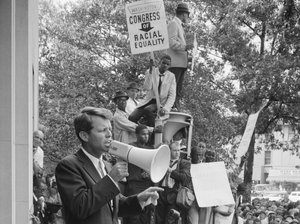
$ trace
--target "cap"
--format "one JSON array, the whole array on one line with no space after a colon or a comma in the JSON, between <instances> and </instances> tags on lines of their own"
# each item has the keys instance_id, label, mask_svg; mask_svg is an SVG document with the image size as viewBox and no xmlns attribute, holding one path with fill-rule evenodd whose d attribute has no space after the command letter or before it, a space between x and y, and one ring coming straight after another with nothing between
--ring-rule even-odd
<instances>
[{"instance_id":1,"label":"cap","mask_svg":"<svg viewBox=\"0 0 300 224\"><path fill-rule=\"evenodd\" d=\"M122 91L117 91L115 94L114 99L113 97L113 101L117 101L115 100L122 97L125 97L127 100L129 97L126 92Z\"/></svg>"},{"instance_id":2,"label":"cap","mask_svg":"<svg viewBox=\"0 0 300 224\"><path fill-rule=\"evenodd\" d=\"M266 211L262 210L260 212L261 215L262 213L266 215Z\"/></svg>"},{"instance_id":3,"label":"cap","mask_svg":"<svg viewBox=\"0 0 300 224\"><path fill-rule=\"evenodd\" d=\"M183 12L184 14L184 12L189 14L190 12L189 13L188 5L185 3L179 3L176 9L176 13Z\"/></svg>"},{"instance_id":4,"label":"cap","mask_svg":"<svg viewBox=\"0 0 300 224\"><path fill-rule=\"evenodd\" d=\"M275 213L274 211L267 211L267 214L268 216L272 214L276 214Z\"/></svg>"},{"instance_id":5,"label":"cap","mask_svg":"<svg viewBox=\"0 0 300 224\"><path fill-rule=\"evenodd\" d=\"M127 90L131 89L135 89L139 90L138 84L135 82L130 82L127 87Z\"/></svg>"},{"instance_id":6,"label":"cap","mask_svg":"<svg viewBox=\"0 0 300 224\"><path fill-rule=\"evenodd\" d=\"M252 211L248 211L247 210L246 215L251 215L252 217L253 213Z\"/></svg>"}]
</instances>

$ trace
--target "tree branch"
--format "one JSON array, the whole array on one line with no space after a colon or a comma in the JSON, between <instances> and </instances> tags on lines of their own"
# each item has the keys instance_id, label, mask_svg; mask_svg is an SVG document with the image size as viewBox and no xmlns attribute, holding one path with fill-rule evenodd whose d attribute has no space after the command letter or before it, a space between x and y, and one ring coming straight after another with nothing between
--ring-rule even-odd
<instances>
[{"instance_id":1,"label":"tree branch","mask_svg":"<svg viewBox=\"0 0 300 224\"><path fill-rule=\"evenodd\" d=\"M253 31L255 35L260 36L260 35L249 23L244 20L240 18L238 18L240 21Z\"/></svg>"}]
</instances>

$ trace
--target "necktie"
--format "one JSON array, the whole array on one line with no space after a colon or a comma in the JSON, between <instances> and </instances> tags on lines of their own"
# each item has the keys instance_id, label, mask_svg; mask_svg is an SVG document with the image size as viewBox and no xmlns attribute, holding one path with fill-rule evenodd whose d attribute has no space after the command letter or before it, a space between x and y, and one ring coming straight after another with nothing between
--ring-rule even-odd
<instances>
[{"instance_id":1,"label":"necktie","mask_svg":"<svg viewBox=\"0 0 300 224\"><path fill-rule=\"evenodd\" d=\"M99 158L99 165L98 163L99 167L99 170L98 170L101 177L102 178L106 175L104 169L104 165L101 158L100 160Z\"/></svg>"},{"instance_id":2,"label":"necktie","mask_svg":"<svg viewBox=\"0 0 300 224\"><path fill-rule=\"evenodd\" d=\"M118 213L119 207L118 209L119 205L119 195L117 195L113 200L113 217L114 223L119 223L117 222L118 220Z\"/></svg>"},{"instance_id":3,"label":"necktie","mask_svg":"<svg viewBox=\"0 0 300 224\"><path fill-rule=\"evenodd\" d=\"M162 78L164 75L163 74L159 74L159 79L158 92L160 95L162 82Z\"/></svg>"}]
</instances>

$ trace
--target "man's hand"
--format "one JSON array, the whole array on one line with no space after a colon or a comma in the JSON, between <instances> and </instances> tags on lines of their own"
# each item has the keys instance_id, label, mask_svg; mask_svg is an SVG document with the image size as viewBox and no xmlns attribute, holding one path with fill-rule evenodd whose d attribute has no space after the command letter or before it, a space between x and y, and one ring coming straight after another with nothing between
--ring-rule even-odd
<instances>
[{"instance_id":1,"label":"man's hand","mask_svg":"<svg viewBox=\"0 0 300 224\"><path fill-rule=\"evenodd\" d=\"M157 125L159 126L156 126L153 130L154 133L163 133L163 126L161 125Z\"/></svg>"},{"instance_id":2,"label":"man's hand","mask_svg":"<svg viewBox=\"0 0 300 224\"><path fill-rule=\"evenodd\" d=\"M159 111L159 116L161 116L161 117L166 115L167 114L167 110L166 110L163 108L162 107Z\"/></svg>"},{"instance_id":3,"label":"man's hand","mask_svg":"<svg viewBox=\"0 0 300 224\"><path fill-rule=\"evenodd\" d=\"M141 173L142 178L146 179L150 179L150 174L148 172L144 171Z\"/></svg>"},{"instance_id":4,"label":"man's hand","mask_svg":"<svg viewBox=\"0 0 300 224\"><path fill-rule=\"evenodd\" d=\"M138 200L140 204L142 207L143 208L148 205L150 204L157 205L157 201L159 197L158 193L157 192L165 190L163 188L157 187L149 187L149 188L142 192L137 195Z\"/></svg>"},{"instance_id":5,"label":"man's hand","mask_svg":"<svg viewBox=\"0 0 300 224\"><path fill-rule=\"evenodd\" d=\"M128 176L129 175L128 170L128 163L123 161L120 161L116 163L112 168L109 174L110 177L116 182L117 182L123 179L123 178Z\"/></svg>"}]
</instances>

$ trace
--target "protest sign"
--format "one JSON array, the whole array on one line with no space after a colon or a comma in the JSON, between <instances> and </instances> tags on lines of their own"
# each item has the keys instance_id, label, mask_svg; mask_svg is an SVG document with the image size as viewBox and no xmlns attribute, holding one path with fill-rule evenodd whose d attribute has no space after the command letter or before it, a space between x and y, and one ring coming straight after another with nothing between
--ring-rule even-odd
<instances>
[{"instance_id":1,"label":"protest sign","mask_svg":"<svg viewBox=\"0 0 300 224\"><path fill-rule=\"evenodd\" d=\"M232 194L227 175L224 162L212 162L208 163L191 164L191 171L192 181L196 198L198 203L199 207L209 207L214 206L235 204Z\"/></svg>"},{"instance_id":2,"label":"protest sign","mask_svg":"<svg viewBox=\"0 0 300 224\"><path fill-rule=\"evenodd\" d=\"M131 51L132 54L136 54L161 50L169 48L168 34L167 27L164 4L162 0L145 0L143 1L133 2L125 5L127 23L129 35Z\"/></svg>"},{"instance_id":3,"label":"protest sign","mask_svg":"<svg viewBox=\"0 0 300 224\"><path fill-rule=\"evenodd\" d=\"M253 133L255 128L258 117L260 113L263 109L268 103L269 102L265 102L256 113L253 113L249 115L245 130L238 148L237 153L237 154L241 156L245 154L248 150Z\"/></svg>"}]
</instances>

